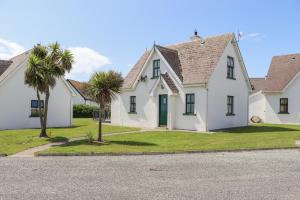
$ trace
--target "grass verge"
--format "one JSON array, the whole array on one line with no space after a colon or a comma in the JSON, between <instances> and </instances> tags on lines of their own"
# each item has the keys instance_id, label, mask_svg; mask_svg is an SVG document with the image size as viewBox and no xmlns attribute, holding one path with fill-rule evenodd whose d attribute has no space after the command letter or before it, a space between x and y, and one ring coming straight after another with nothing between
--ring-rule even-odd
<instances>
[{"instance_id":1,"label":"grass verge","mask_svg":"<svg viewBox=\"0 0 300 200\"><path fill-rule=\"evenodd\" d=\"M295 141L300 139L300 126L292 125L280 125L263 124L247 127L224 130L212 134L208 134L193 132L171 131L156 131L140 133L132 133L124 135L104 136L105 144L90 143L86 140L82 140L71 142L61 146L54 147L45 151L40 152L39 155L47 154L66 155L87 155L106 154L151 153L155 153L160 152L164 153L189 152L202 151L200 152L223 151L243 150L270 149L295 148Z\"/></svg>"},{"instance_id":2,"label":"grass verge","mask_svg":"<svg viewBox=\"0 0 300 200\"><path fill-rule=\"evenodd\" d=\"M86 132L91 131L96 138L97 133L98 123L90 119L74 119L74 126L70 128L49 128L48 131L50 138L44 139L46 138L40 138L38 137L40 129L32 129L12 130L8 130L0 131L0 154L5 154L10 155L27 149L45 144L52 142L65 141L71 138L86 136ZM104 135L109 133L113 133L140 130L137 128L132 128L119 126L103 125L103 131Z\"/></svg>"}]
</instances>

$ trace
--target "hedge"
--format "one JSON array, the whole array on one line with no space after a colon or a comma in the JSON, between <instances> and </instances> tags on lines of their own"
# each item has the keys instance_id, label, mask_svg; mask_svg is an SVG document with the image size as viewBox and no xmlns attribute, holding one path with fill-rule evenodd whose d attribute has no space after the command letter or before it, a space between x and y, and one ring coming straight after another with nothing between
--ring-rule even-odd
<instances>
[{"instance_id":1,"label":"hedge","mask_svg":"<svg viewBox=\"0 0 300 200\"><path fill-rule=\"evenodd\" d=\"M99 108L95 106L86 105L82 104L78 105L74 105L73 108L73 117L76 118L93 118L93 112L95 111L99 111Z\"/></svg>"}]
</instances>

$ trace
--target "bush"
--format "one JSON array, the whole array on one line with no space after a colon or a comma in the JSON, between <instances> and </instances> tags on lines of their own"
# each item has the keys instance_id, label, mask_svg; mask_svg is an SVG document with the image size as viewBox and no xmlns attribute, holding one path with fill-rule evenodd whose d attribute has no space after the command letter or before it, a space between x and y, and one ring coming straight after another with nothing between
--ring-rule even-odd
<instances>
[{"instance_id":1,"label":"bush","mask_svg":"<svg viewBox=\"0 0 300 200\"><path fill-rule=\"evenodd\" d=\"M81 105L74 105L73 108L73 117L76 118L93 118L93 112L96 111L98 112L99 110L99 108L95 106L85 105L83 104L79 104Z\"/></svg>"},{"instance_id":2,"label":"bush","mask_svg":"<svg viewBox=\"0 0 300 200\"><path fill-rule=\"evenodd\" d=\"M94 136L92 132L90 131L86 133L86 137L89 143L93 143L94 139Z\"/></svg>"}]
</instances>

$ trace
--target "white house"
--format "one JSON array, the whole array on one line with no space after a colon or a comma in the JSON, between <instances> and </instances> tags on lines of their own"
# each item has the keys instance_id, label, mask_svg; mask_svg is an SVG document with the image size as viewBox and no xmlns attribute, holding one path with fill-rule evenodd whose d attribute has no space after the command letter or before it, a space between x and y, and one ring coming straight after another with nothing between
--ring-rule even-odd
<instances>
[{"instance_id":1,"label":"white house","mask_svg":"<svg viewBox=\"0 0 300 200\"><path fill-rule=\"evenodd\" d=\"M207 38L202 38L196 34L188 41L177 44L165 46L154 45L152 49L144 53L125 78L121 94L112 102L111 111L111 120L112 124L118 124L122 125L153 128L161 126L165 126L169 129L179 129L204 131L234 127L248 126L248 99L251 88L247 73L235 36L231 33Z\"/></svg>"},{"instance_id":2,"label":"white house","mask_svg":"<svg viewBox=\"0 0 300 200\"><path fill-rule=\"evenodd\" d=\"M75 81L76 80L67 79L67 81L75 93L76 95L73 100L74 105L85 104L85 105L98 106L98 104L90 98L88 94L87 93L88 84L83 82Z\"/></svg>"},{"instance_id":3,"label":"white house","mask_svg":"<svg viewBox=\"0 0 300 200\"><path fill-rule=\"evenodd\" d=\"M249 98L249 115L250 119L254 116L258 116L262 121L266 123L287 124L300 124L300 91L300 54L291 54L289 55L276 56L272 58L272 59L267 76L264 78L251 78L250 80L253 88L253 92Z\"/></svg>"},{"instance_id":4,"label":"white house","mask_svg":"<svg viewBox=\"0 0 300 200\"><path fill-rule=\"evenodd\" d=\"M24 84L24 75L28 59L29 51L28 51L9 60L1 60L0 63L0 130L9 129L34 128L40 128L40 120L37 116L37 109L38 101L34 89ZM55 88L51 90L48 117L48 127L67 127L72 126L73 102L73 96L75 94L64 79L60 77L57 81ZM40 104L43 105L45 101L41 100Z\"/></svg>"}]
</instances>

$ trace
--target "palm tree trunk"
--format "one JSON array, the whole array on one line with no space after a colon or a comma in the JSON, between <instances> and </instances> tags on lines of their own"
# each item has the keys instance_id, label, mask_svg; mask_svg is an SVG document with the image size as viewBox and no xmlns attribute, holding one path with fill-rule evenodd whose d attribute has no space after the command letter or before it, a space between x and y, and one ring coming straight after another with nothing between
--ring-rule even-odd
<instances>
[{"instance_id":1,"label":"palm tree trunk","mask_svg":"<svg viewBox=\"0 0 300 200\"><path fill-rule=\"evenodd\" d=\"M39 113L40 122L41 128L40 137L45 137L44 129L44 125L43 120L44 122L43 115L41 108L40 103L41 100L39 91L37 90L38 107Z\"/></svg>"},{"instance_id":2,"label":"palm tree trunk","mask_svg":"<svg viewBox=\"0 0 300 200\"><path fill-rule=\"evenodd\" d=\"M43 124L41 134L40 138L41 137L48 137L46 130L47 130L47 124L48 108L50 94L49 89L48 89L45 95L45 102L44 109L43 120Z\"/></svg>"},{"instance_id":3,"label":"palm tree trunk","mask_svg":"<svg viewBox=\"0 0 300 200\"><path fill-rule=\"evenodd\" d=\"M100 103L99 105L99 122L98 126L99 124L98 129L98 141L101 142L102 142L102 107Z\"/></svg>"}]
</instances>

